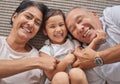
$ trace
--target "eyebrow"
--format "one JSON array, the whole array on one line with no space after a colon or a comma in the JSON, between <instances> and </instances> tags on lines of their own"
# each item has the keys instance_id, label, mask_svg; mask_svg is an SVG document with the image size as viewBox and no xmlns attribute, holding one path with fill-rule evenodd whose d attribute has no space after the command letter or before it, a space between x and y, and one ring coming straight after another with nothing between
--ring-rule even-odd
<instances>
[{"instance_id":1,"label":"eyebrow","mask_svg":"<svg viewBox=\"0 0 120 84\"><path fill-rule=\"evenodd\" d=\"M36 19L41 22L42 22L42 20L38 18ZM33 17L33 16L30 12L26 12L29 14Z\"/></svg>"},{"instance_id":2,"label":"eyebrow","mask_svg":"<svg viewBox=\"0 0 120 84\"><path fill-rule=\"evenodd\" d=\"M83 16L79 15L76 17L75 16L75 21L76 21ZM71 23L69 27L70 29L70 30L74 27Z\"/></svg>"},{"instance_id":3,"label":"eyebrow","mask_svg":"<svg viewBox=\"0 0 120 84\"><path fill-rule=\"evenodd\" d=\"M77 15L79 16L75 17L75 21L83 16L81 15Z\"/></svg>"}]
</instances>

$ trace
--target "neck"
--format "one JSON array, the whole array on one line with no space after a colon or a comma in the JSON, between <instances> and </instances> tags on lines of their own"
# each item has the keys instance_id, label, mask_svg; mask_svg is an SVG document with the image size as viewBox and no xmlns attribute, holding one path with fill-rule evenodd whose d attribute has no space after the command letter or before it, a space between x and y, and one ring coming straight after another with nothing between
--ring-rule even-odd
<instances>
[{"instance_id":1,"label":"neck","mask_svg":"<svg viewBox=\"0 0 120 84\"><path fill-rule=\"evenodd\" d=\"M27 52L28 50L27 46L28 48L27 43L28 42L23 41L21 41L23 40L15 37L16 36L9 35L7 39L6 40L9 46L14 50L18 52Z\"/></svg>"}]
</instances>

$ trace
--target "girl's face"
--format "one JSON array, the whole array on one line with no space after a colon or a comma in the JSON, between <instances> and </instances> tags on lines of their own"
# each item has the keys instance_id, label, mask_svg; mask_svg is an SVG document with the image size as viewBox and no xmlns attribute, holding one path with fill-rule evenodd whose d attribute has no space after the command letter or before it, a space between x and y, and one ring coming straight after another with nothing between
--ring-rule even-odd
<instances>
[{"instance_id":1,"label":"girl's face","mask_svg":"<svg viewBox=\"0 0 120 84\"><path fill-rule=\"evenodd\" d=\"M37 7L32 6L30 7L29 7L25 10L19 13L15 13L12 18L13 23L12 27L13 26L12 30L12 34L16 36L18 38L22 40L28 41L29 40L35 36L39 29L41 25L42 21L42 16L43 18L42 14Z\"/></svg>"},{"instance_id":2,"label":"girl's face","mask_svg":"<svg viewBox=\"0 0 120 84\"><path fill-rule=\"evenodd\" d=\"M64 19L63 20L63 16L60 15L56 15L51 17L46 21L46 25L45 28L46 26L45 30L45 34L48 36L52 43L56 44L60 44L64 43L67 33L67 31Z\"/></svg>"}]
</instances>

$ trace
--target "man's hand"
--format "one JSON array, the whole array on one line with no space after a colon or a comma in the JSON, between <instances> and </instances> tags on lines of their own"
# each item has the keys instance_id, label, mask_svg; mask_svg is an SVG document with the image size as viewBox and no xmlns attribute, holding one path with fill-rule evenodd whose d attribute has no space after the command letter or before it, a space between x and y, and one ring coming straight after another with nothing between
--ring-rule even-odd
<instances>
[{"instance_id":1,"label":"man's hand","mask_svg":"<svg viewBox=\"0 0 120 84\"><path fill-rule=\"evenodd\" d=\"M95 46L106 39L106 32L101 29L97 29L99 30L96 30L96 34L97 34L96 38L93 39L94 44Z\"/></svg>"},{"instance_id":2,"label":"man's hand","mask_svg":"<svg viewBox=\"0 0 120 84\"><path fill-rule=\"evenodd\" d=\"M97 54L97 52L96 52L90 48L86 48L81 50L82 49L76 48L74 54L77 58L77 60L78 61L74 62L73 67L79 67L83 69L88 69L92 68L96 66L94 62L94 59Z\"/></svg>"}]
</instances>

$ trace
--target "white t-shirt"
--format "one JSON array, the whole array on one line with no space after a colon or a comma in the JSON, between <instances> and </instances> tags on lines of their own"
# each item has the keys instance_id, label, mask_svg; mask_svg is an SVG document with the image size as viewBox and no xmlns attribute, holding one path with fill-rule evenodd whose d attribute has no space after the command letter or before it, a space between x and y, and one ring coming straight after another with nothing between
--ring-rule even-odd
<instances>
[{"instance_id":1,"label":"white t-shirt","mask_svg":"<svg viewBox=\"0 0 120 84\"><path fill-rule=\"evenodd\" d=\"M48 40L45 41L45 45L38 51L43 52L51 56L54 56L60 59L64 58L68 53L69 50L73 50L77 47L81 45L80 44L79 42L75 40L67 39L66 42L60 45L61 44L53 44ZM50 84L50 80L49 82L48 78L45 82L45 84ZM68 66L68 68L69 68L69 67Z\"/></svg>"},{"instance_id":2,"label":"white t-shirt","mask_svg":"<svg viewBox=\"0 0 120 84\"><path fill-rule=\"evenodd\" d=\"M42 81L43 75L43 71L38 69L33 69L35 70L31 70L17 74L9 77L3 78L0 79L0 84L44 84ZM31 45L32 49L30 52L26 53L20 53L15 51L11 48L10 47L7 43L6 41L6 37L0 37L0 60L6 59L10 59L12 60L16 59L20 59L35 57L39 57L39 53L37 49L36 49L32 46Z\"/></svg>"},{"instance_id":3,"label":"white t-shirt","mask_svg":"<svg viewBox=\"0 0 120 84\"><path fill-rule=\"evenodd\" d=\"M60 45L61 44L53 44L49 42L51 41L47 40L45 42L46 46L45 44L39 51L46 53L46 54L54 56L61 59L62 57L63 59L65 55L67 55L69 50L73 50L78 46L80 46L80 43L79 42L75 40L67 39L66 42Z\"/></svg>"}]
</instances>

